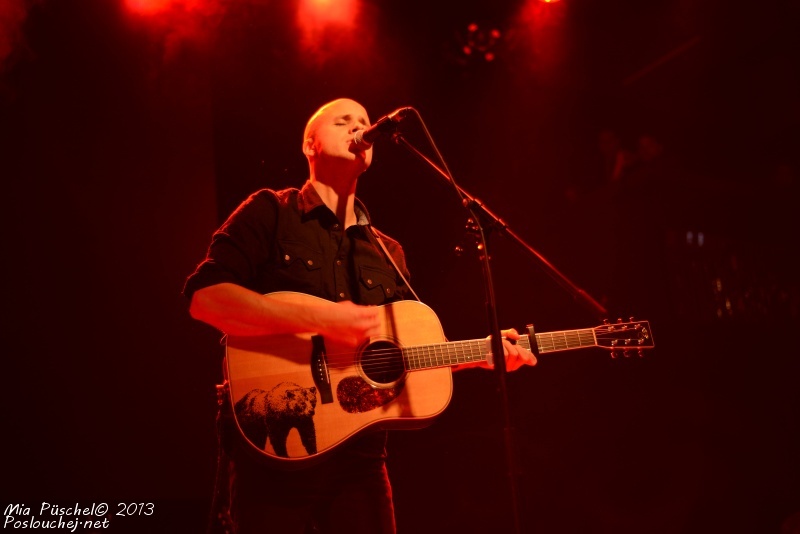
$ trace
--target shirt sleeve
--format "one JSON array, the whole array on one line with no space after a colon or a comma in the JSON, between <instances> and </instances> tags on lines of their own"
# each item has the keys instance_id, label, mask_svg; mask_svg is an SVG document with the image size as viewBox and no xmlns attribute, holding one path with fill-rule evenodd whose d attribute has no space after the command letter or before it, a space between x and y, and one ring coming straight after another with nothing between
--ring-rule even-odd
<instances>
[{"instance_id":1,"label":"shirt sleeve","mask_svg":"<svg viewBox=\"0 0 800 534\"><path fill-rule=\"evenodd\" d=\"M240 205L214 234L205 258L185 282L183 293L189 300L197 290L220 283L229 282L255 290L256 277L258 266L266 262L273 247L277 213L277 199L273 191L262 190L253 194Z\"/></svg>"}]
</instances>

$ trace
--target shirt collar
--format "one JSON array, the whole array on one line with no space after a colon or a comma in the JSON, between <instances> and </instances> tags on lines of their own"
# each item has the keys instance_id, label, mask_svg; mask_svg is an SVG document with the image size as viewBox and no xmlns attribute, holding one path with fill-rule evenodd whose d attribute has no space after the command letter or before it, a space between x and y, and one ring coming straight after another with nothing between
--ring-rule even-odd
<instances>
[{"instance_id":1,"label":"shirt collar","mask_svg":"<svg viewBox=\"0 0 800 534\"><path fill-rule=\"evenodd\" d=\"M301 212L305 215L319 208L323 208L328 209L316 189L312 185L310 180L307 180L300 191L298 197L298 206ZM370 218L366 208L360 200L355 198L354 208L357 219L358 226L366 226L370 225Z\"/></svg>"}]
</instances>

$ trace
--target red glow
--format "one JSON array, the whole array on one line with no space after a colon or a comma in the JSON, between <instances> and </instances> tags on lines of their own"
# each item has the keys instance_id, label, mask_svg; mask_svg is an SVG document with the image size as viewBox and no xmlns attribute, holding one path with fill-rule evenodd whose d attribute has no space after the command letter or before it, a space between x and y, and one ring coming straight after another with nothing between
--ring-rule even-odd
<instances>
[{"instance_id":1,"label":"red glow","mask_svg":"<svg viewBox=\"0 0 800 534\"><path fill-rule=\"evenodd\" d=\"M545 27L553 27L562 23L567 5L544 5L547 4L553 4L560 3L559 0L529 0L523 7L521 11L521 17L523 21L533 29L540 30Z\"/></svg>"},{"instance_id":2,"label":"red glow","mask_svg":"<svg viewBox=\"0 0 800 534\"><path fill-rule=\"evenodd\" d=\"M171 60L185 45L198 46L208 46L211 42L212 31L225 12L225 0L122 0L129 13L134 24L140 25L162 43L165 60Z\"/></svg>"},{"instance_id":3,"label":"red glow","mask_svg":"<svg viewBox=\"0 0 800 534\"><path fill-rule=\"evenodd\" d=\"M149 15L155 14L167 10L173 2L173 0L125 0L126 8L132 12L140 14Z\"/></svg>"},{"instance_id":4,"label":"red glow","mask_svg":"<svg viewBox=\"0 0 800 534\"><path fill-rule=\"evenodd\" d=\"M131 12L143 15L153 15L165 12L171 10L178 10L188 12L206 10L208 4L214 4L209 0L124 0L126 8Z\"/></svg>"},{"instance_id":5,"label":"red glow","mask_svg":"<svg viewBox=\"0 0 800 534\"><path fill-rule=\"evenodd\" d=\"M20 43L22 39L22 26L27 16L27 8L26 3L22 0L3 0L0 4L0 71L6 60Z\"/></svg>"},{"instance_id":6,"label":"red glow","mask_svg":"<svg viewBox=\"0 0 800 534\"><path fill-rule=\"evenodd\" d=\"M569 6L569 2L537 0L528 0L522 6L516 18L516 29L521 38L518 43L526 45L530 53L530 58L535 61L530 66L541 74L555 75L557 66L562 65L569 50L567 43L569 27L566 23L566 16Z\"/></svg>"},{"instance_id":7,"label":"red glow","mask_svg":"<svg viewBox=\"0 0 800 534\"><path fill-rule=\"evenodd\" d=\"M316 26L332 24L352 27L358 14L358 0L301 0L298 12L298 17L301 27Z\"/></svg>"},{"instance_id":8,"label":"red glow","mask_svg":"<svg viewBox=\"0 0 800 534\"><path fill-rule=\"evenodd\" d=\"M360 0L301 0L297 12L297 23L301 38L301 46L308 55L307 59L322 61L334 54L347 50L355 49L359 45L363 48L370 37L363 31L355 31L357 27L364 26L359 23L360 11Z\"/></svg>"}]
</instances>

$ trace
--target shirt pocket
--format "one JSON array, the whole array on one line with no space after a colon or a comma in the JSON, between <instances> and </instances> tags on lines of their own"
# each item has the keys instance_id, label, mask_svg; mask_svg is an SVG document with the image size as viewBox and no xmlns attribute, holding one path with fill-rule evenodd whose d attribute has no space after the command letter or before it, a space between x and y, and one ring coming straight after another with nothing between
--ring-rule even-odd
<instances>
[{"instance_id":1,"label":"shirt pocket","mask_svg":"<svg viewBox=\"0 0 800 534\"><path fill-rule=\"evenodd\" d=\"M306 243L295 241L280 240L279 245L279 250L281 262L284 267L293 268L304 268L308 271L318 270L322 267L323 257L322 253L310 247Z\"/></svg>"},{"instance_id":2,"label":"shirt pocket","mask_svg":"<svg viewBox=\"0 0 800 534\"><path fill-rule=\"evenodd\" d=\"M359 282L361 289L362 303L370 305L379 304L394 299L397 288L394 272L370 266L361 266L359 270Z\"/></svg>"},{"instance_id":3,"label":"shirt pocket","mask_svg":"<svg viewBox=\"0 0 800 534\"><path fill-rule=\"evenodd\" d=\"M276 284L275 290L287 290L303 292L318 295L323 285L322 276L323 254L306 243L289 240L278 240L278 268L276 272L277 279L272 281Z\"/></svg>"}]
</instances>

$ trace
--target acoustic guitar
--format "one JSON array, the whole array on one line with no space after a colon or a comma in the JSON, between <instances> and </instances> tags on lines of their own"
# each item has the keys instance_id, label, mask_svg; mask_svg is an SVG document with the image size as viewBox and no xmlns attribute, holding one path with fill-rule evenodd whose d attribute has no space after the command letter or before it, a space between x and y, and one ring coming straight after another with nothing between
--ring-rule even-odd
<instances>
[{"instance_id":1,"label":"acoustic guitar","mask_svg":"<svg viewBox=\"0 0 800 534\"><path fill-rule=\"evenodd\" d=\"M236 421L249 446L274 467L292 469L311 465L357 435L371 429L412 429L426 426L445 410L452 396L451 366L485 361L492 356L486 338L447 342L437 316L431 308L417 301L400 301L378 307L382 333L356 346L347 346L313 333L260 336L227 336L225 372ZM537 354L595 347L599 347L626 354L637 353L654 346L650 327L647 321L630 321L574 330L534 333L531 326L517 343ZM302 304L318 304L322 299L302 293L278 292L269 297Z\"/></svg>"}]
</instances>

